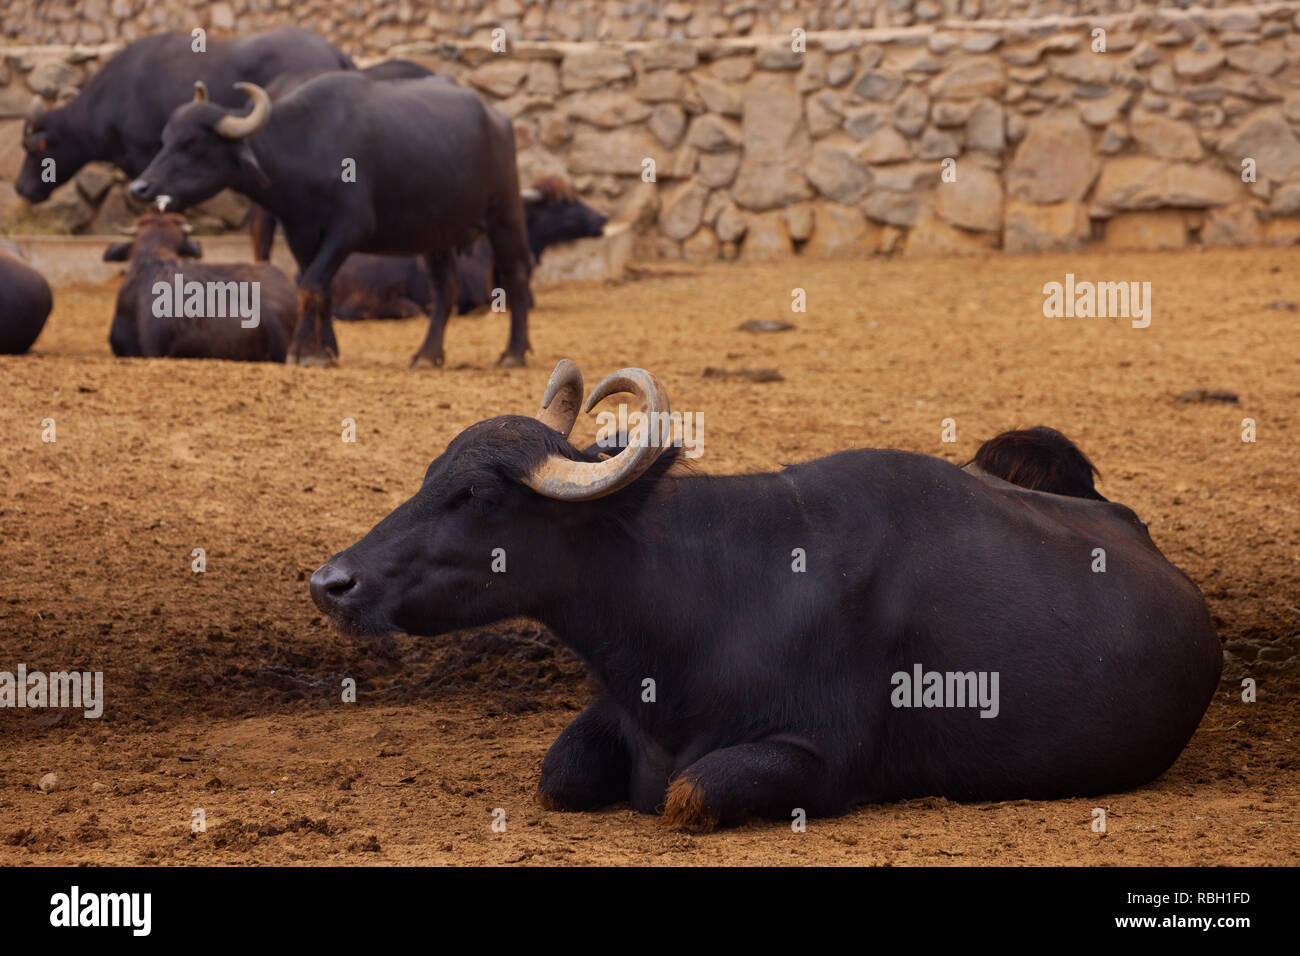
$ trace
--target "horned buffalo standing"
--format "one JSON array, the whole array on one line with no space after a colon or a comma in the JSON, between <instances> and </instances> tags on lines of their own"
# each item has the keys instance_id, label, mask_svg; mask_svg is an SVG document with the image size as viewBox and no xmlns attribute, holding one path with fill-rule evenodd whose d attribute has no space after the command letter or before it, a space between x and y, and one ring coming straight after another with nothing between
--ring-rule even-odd
<instances>
[{"instance_id":1,"label":"horned buffalo standing","mask_svg":"<svg viewBox=\"0 0 1300 956\"><path fill-rule=\"evenodd\" d=\"M45 278L27 263L20 249L11 242L0 239L0 354L20 354L26 352L38 338L52 308L53 300L51 290Z\"/></svg>"},{"instance_id":2,"label":"horned buffalo standing","mask_svg":"<svg viewBox=\"0 0 1300 956\"><path fill-rule=\"evenodd\" d=\"M851 450L770 473L719 477L671 473L672 453L636 440L605 461L567 442L581 403L581 376L567 361L555 370L537 418L503 415L462 431L428 469L418 493L311 576L313 600L347 630L435 635L523 614L543 622L584 659L603 690L554 742L543 763L538 795L545 806L579 811L623 800L681 826L704 829L746 816L836 815L859 803L938 795L961 800L1040 799L1116 792L1153 780L1174 762L1204 714L1222 668L1221 648L1198 588L1162 556L1133 512L1120 505L1027 489L923 455L887 450ZM630 392L650 416L670 411L664 388L644 370L626 369L605 379L586 400L587 411L609 394ZM1097 548L1106 551L1106 572L1094 572ZM505 551L506 572L494 573L494 556Z\"/></svg>"},{"instance_id":3,"label":"horned buffalo standing","mask_svg":"<svg viewBox=\"0 0 1300 956\"><path fill-rule=\"evenodd\" d=\"M331 319L330 282L348 255L356 251L392 255L424 254L432 286L430 329L411 364L437 366L444 362L443 331L457 291L451 253L485 233L492 247L496 273L511 308L511 330L501 364L523 365L527 349L528 282L531 266L517 175L513 128L508 118L483 104L474 93L434 77L377 83L355 73L335 72L313 78L273 105L266 91L253 84L239 84L254 102L249 115L239 117L206 100L205 90L197 89L195 101L176 110L163 132L163 149L130 188L136 198L146 200L165 194L184 207L229 186L269 209L282 226L299 268L300 317L288 359L302 364L331 364L339 354Z\"/></svg>"},{"instance_id":4,"label":"horned buffalo standing","mask_svg":"<svg viewBox=\"0 0 1300 956\"><path fill-rule=\"evenodd\" d=\"M350 69L351 61L327 41L305 29L286 27L246 37L208 40L204 51L194 51L192 34L178 30L133 41L103 66L69 104L46 111L39 98L24 126L22 141L26 155L15 185L18 194L32 203L43 202L59 184L68 182L88 161L110 161L131 176L138 176L162 146L161 133L172 112L191 98L196 80L208 83L218 101L234 107L242 101L232 87L238 80L266 84L281 73L319 69Z\"/></svg>"},{"instance_id":5,"label":"horned buffalo standing","mask_svg":"<svg viewBox=\"0 0 1300 956\"><path fill-rule=\"evenodd\" d=\"M188 225L182 216L169 213L149 213L137 220L133 241L112 244L103 255L105 261L130 261L130 266L118 294L109 342L115 355L129 357L209 358L254 361L283 361L296 319L295 289L286 276L271 264L212 264L196 262L202 250L188 235ZM252 305L257 311L244 315L240 308ZM159 308L163 297L169 300L164 308Z\"/></svg>"}]
</instances>

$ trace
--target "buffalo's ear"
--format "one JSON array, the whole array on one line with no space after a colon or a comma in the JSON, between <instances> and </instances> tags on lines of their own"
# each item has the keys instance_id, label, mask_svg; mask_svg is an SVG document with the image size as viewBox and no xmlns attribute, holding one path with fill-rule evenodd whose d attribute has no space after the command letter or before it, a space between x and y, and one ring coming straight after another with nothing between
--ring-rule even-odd
<instances>
[{"instance_id":1,"label":"buffalo's ear","mask_svg":"<svg viewBox=\"0 0 1300 956\"><path fill-rule=\"evenodd\" d=\"M246 141L240 141L237 150L237 156L241 166L245 173L253 178L262 189L270 188L270 180L258 161L253 151Z\"/></svg>"},{"instance_id":2,"label":"buffalo's ear","mask_svg":"<svg viewBox=\"0 0 1300 956\"><path fill-rule=\"evenodd\" d=\"M200 243L187 237L182 243L178 250L179 254L183 257L188 257L198 259L202 257L202 251Z\"/></svg>"},{"instance_id":3,"label":"buffalo's ear","mask_svg":"<svg viewBox=\"0 0 1300 956\"><path fill-rule=\"evenodd\" d=\"M128 261L130 258L133 242L115 242L107 247L101 259L106 262L117 262Z\"/></svg>"}]
</instances>

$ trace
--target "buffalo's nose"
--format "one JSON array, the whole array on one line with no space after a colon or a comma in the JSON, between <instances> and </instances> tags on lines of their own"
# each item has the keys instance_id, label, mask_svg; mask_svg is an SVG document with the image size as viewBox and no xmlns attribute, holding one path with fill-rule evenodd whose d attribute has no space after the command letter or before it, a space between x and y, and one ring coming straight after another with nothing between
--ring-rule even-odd
<instances>
[{"instance_id":1,"label":"buffalo's nose","mask_svg":"<svg viewBox=\"0 0 1300 956\"><path fill-rule=\"evenodd\" d=\"M138 200L144 201L148 199L148 195L151 185L142 179L136 179L129 185L129 192L132 197Z\"/></svg>"},{"instance_id":2,"label":"buffalo's nose","mask_svg":"<svg viewBox=\"0 0 1300 956\"><path fill-rule=\"evenodd\" d=\"M355 587L356 579L353 574L331 563L327 563L315 571L310 580L310 590L314 601L320 609L327 612L335 609L339 601Z\"/></svg>"}]
</instances>

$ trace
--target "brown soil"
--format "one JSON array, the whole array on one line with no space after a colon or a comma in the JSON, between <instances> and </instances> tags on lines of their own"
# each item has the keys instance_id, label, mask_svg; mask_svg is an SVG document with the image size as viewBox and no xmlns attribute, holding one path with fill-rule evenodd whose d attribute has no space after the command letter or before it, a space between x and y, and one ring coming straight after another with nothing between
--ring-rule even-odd
<instances>
[{"instance_id":1,"label":"brown soil","mask_svg":"<svg viewBox=\"0 0 1300 956\"><path fill-rule=\"evenodd\" d=\"M424 332L422 320L340 325L343 365L332 370L112 358L106 344L112 288L65 289L33 355L0 358L0 668L104 670L108 703L100 721L63 711L0 710L0 863L934 863L1283 864L1299 860L1295 735L1300 729L1300 495L1297 402L1300 397L1300 250L1284 249L1187 254L744 265L667 269L628 285L539 288L530 367L505 371L491 365L506 340L501 316L456 320L448 333L448 369L409 373L405 363ZM396 638L396 652L354 643L328 629L307 595L306 576L417 488L426 465L462 427L495 414L534 411L550 368L563 355L578 361L591 381L620 365L644 365L665 382L675 408L706 411L704 471L760 470L854 446L898 447L964 460L983 438L1008 427L1048 423L1074 437L1103 470L1102 493L1136 508L1167 555L1199 582L1230 650L1224 680L1200 730L1174 768L1149 787L1101 799L961 805L937 798L861 809L840 819L810 821L806 834L766 822L707 836L689 836L623 807L587 814L548 813L531 802L542 754L587 697L581 665L546 632L525 621L433 639ZM1069 272L1091 279L1151 281L1155 316L1147 330L1104 319L1044 319L1041 287ZM702 374L707 369L777 368L783 382ZM1240 404L1174 400L1194 388L1236 391ZM736 331L743 320L793 320L794 331L760 334ZM360 703L339 704L340 681L357 678ZM1108 807L1108 833L1091 832L1093 807ZM1258 703L1241 702L1242 676L1258 681ZM959 441L940 443L940 421L955 418ZM807 290L808 313L790 313L793 288ZM1241 442L1242 418L1257 420L1258 442ZM206 573L189 570L194 547L207 549ZM56 419L57 444L40 441L44 418ZM356 420L356 444L340 441L342 419ZM207 833L191 834L192 810L205 810ZM54 771L62 788L42 794L36 782ZM506 810L507 832L492 832L493 809ZM575 438L590 441L595 425L582 421Z\"/></svg>"}]
</instances>

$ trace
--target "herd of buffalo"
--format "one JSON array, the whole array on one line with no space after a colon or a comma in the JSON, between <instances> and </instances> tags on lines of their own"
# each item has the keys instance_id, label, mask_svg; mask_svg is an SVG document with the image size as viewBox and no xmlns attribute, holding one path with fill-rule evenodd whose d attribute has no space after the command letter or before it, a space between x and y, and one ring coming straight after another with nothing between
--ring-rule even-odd
<instances>
[{"instance_id":1,"label":"herd of buffalo","mask_svg":"<svg viewBox=\"0 0 1300 956\"><path fill-rule=\"evenodd\" d=\"M255 260L267 261L278 224L299 267L287 344L280 340L281 311L267 317L269 328L230 331L227 315L195 314L153 322L152 283L124 284L110 341L117 355L227 358L331 365L339 356L331 320L430 315L430 329L412 364L441 366L443 329L453 306L462 314L489 305L496 289L511 312L510 336L501 363L522 366L528 346L531 267L548 245L601 234L608 218L582 202L561 178L549 177L520 190L511 122L458 83L409 61L391 60L360 70L334 46L308 31L291 26L248 37L211 40L201 54L193 51L189 33L162 33L132 43L97 72L72 101L50 110L38 98L23 128L25 160L14 188L28 202L40 203L90 161L110 161L131 177L130 196L176 214L229 188L253 202L249 218ZM267 282L277 307L286 281L268 269L232 264L195 267L198 245L176 240L173 221L146 214L136 231L162 230L158 237L135 236L131 275L203 273L200 282ZM24 313L9 312L15 352L29 347L45 321L35 302ZM8 269L26 268L12 252L3 262ZM114 246L105 258L124 255Z\"/></svg>"},{"instance_id":2,"label":"herd of buffalo","mask_svg":"<svg viewBox=\"0 0 1300 956\"><path fill-rule=\"evenodd\" d=\"M1096 492L1093 465L1064 435L1043 427L996 436L963 468L933 456L886 450L853 450L763 474L712 476L678 466L681 449L644 433L620 432L616 447L576 448L568 439L578 417L612 395L630 395L650 422L671 420L667 390L653 374L632 367L610 374L586 397L579 368L567 359L556 366L536 417L504 415L465 428L429 466L419 492L310 577L311 599L345 632L436 635L524 614L542 622L584 659L601 690L545 754L537 796L544 807L580 811L620 802L699 831L748 818L835 815L858 804L930 795L972 800L1084 796L1126 790L1154 780L1176 760L1205 713L1222 669L1222 650L1199 588L1162 556L1136 514ZM225 358L330 365L339 356L332 320L429 314L430 325L412 365L442 365L444 328L453 307L464 313L500 296L511 312L503 365L524 364L532 268L547 245L601 233L607 218L582 203L560 178L520 187L511 121L458 83L401 60L359 70L332 45L303 29L287 28L191 51L189 34L166 33L129 44L64 107L34 109L22 132L26 158L16 189L37 203L89 161L112 161L131 177L130 196L153 207L104 258L128 262L109 336L115 355ZM249 197L254 264L203 264L183 211L227 188ZM50 288L11 245L0 244L0 352L25 352L51 310ZM232 289L220 317L176 303L159 315L158 290L180 274L203 287ZM294 283L267 262L275 230L281 229L299 269ZM240 322L234 286L256 285L258 323Z\"/></svg>"}]
</instances>

